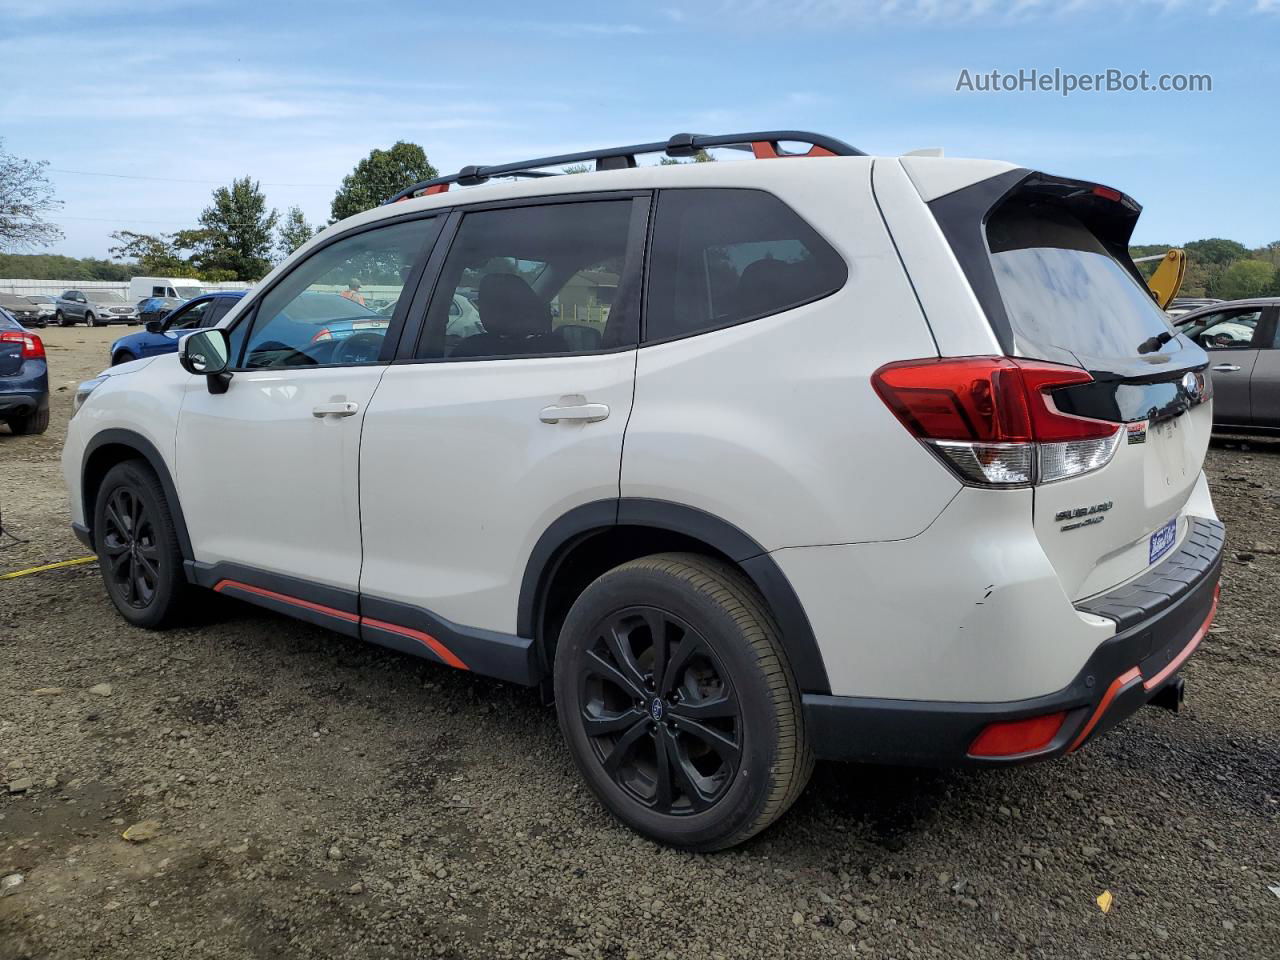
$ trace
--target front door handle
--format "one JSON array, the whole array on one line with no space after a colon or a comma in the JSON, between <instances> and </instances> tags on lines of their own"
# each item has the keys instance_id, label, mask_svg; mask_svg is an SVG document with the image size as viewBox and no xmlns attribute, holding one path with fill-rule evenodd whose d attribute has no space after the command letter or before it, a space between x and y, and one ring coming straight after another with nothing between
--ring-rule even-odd
<instances>
[{"instance_id":1,"label":"front door handle","mask_svg":"<svg viewBox=\"0 0 1280 960\"><path fill-rule=\"evenodd\" d=\"M1233 364L1223 363L1213 367L1213 370L1217 372L1236 372L1241 370L1241 366Z\"/></svg>"},{"instance_id":2,"label":"front door handle","mask_svg":"<svg viewBox=\"0 0 1280 960\"><path fill-rule=\"evenodd\" d=\"M610 413L610 407L602 403L580 403L576 404L547 406L540 411L540 418L543 423L554 424L564 421L587 422L597 422L606 419Z\"/></svg>"},{"instance_id":3,"label":"front door handle","mask_svg":"<svg viewBox=\"0 0 1280 960\"><path fill-rule=\"evenodd\" d=\"M331 416L339 418L350 417L358 412L359 406L356 402L346 401L316 405L312 412L314 417L321 418Z\"/></svg>"}]
</instances>

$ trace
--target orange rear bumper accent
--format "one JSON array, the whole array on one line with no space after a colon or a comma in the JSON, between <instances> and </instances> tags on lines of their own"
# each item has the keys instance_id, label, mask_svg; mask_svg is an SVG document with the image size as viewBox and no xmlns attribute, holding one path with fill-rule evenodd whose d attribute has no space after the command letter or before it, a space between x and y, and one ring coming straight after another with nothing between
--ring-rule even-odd
<instances>
[{"instance_id":1,"label":"orange rear bumper accent","mask_svg":"<svg viewBox=\"0 0 1280 960\"><path fill-rule=\"evenodd\" d=\"M1120 693L1140 680L1145 691L1151 691L1157 688L1185 663L1206 636L1217 611L1220 594L1220 586L1215 586L1213 600L1206 618L1186 646L1161 670L1150 678L1143 678L1138 666L1134 666L1113 681L1088 720L1067 751L1072 752L1079 748Z\"/></svg>"}]
</instances>

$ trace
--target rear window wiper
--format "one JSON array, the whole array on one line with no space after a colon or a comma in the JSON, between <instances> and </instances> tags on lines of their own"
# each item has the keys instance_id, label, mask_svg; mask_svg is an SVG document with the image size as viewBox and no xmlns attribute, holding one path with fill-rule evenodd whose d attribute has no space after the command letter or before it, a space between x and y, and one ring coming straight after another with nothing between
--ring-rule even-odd
<instances>
[{"instance_id":1,"label":"rear window wiper","mask_svg":"<svg viewBox=\"0 0 1280 960\"><path fill-rule=\"evenodd\" d=\"M1137 350L1138 354L1145 354L1157 351L1165 344L1174 338L1177 334L1172 331L1164 331L1147 339L1138 345Z\"/></svg>"}]
</instances>

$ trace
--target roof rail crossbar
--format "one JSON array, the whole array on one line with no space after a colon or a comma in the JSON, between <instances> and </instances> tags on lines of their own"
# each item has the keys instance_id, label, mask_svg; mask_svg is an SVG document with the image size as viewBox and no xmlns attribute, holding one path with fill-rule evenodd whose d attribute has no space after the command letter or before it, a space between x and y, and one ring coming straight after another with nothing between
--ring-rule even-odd
<instances>
[{"instance_id":1,"label":"roof rail crossbar","mask_svg":"<svg viewBox=\"0 0 1280 960\"><path fill-rule=\"evenodd\" d=\"M718 148L751 151L756 158L835 156L866 156L864 152L835 138L803 131L761 131L725 135L677 134L666 141L599 149L490 166L468 165L457 173L414 184L385 202L392 203L422 194L445 193L454 182L462 186L480 185L495 177L541 177L558 175L553 171L539 169L594 162L596 170L619 169L636 166L636 156L659 153L672 157L690 157L704 150ZM779 145L783 143L809 144L809 151L802 153L784 152Z\"/></svg>"}]
</instances>

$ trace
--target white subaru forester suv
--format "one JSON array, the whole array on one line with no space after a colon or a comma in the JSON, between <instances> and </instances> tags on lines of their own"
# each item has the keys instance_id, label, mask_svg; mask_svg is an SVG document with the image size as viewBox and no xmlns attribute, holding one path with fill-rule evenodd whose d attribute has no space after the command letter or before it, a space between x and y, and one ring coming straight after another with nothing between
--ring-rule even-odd
<instances>
[{"instance_id":1,"label":"white subaru forester suv","mask_svg":"<svg viewBox=\"0 0 1280 960\"><path fill-rule=\"evenodd\" d=\"M1177 670L1205 635L1216 607L1223 538L1202 470L1212 420L1206 353L1170 328L1126 252L1141 207L1117 190L985 160L868 156L828 136L780 131L692 137L464 171L413 187L386 204L328 228L273 271L214 328L186 337L178 353L124 364L81 386L63 457L75 531L99 556L108 595L130 623L156 629L180 616L193 588L206 588L456 668L541 687L555 700L566 744L587 783L613 815L646 835L686 849L709 850L736 844L772 823L801 793L816 757L922 765L1002 765L1065 755L1150 701L1175 706L1183 689ZM755 155L745 162L637 164L637 156L739 149ZM299 304L345 291L372 304L321 316ZM547 177L547 169L587 161L595 172ZM479 322L449 324L461 297Z\"/></svg>"}]
</instances>

